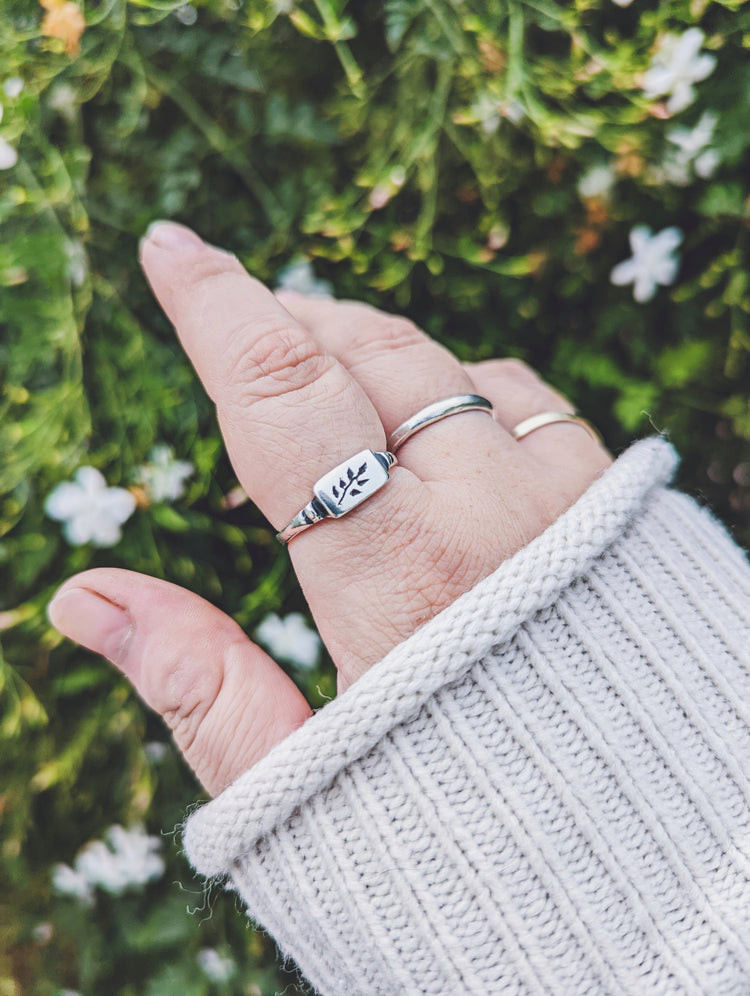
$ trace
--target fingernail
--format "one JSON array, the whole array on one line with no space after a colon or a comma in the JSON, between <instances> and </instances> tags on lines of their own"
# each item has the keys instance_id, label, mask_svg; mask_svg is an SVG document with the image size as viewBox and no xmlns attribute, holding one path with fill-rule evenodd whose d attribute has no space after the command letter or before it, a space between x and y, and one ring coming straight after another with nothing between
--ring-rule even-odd
<instances>
[{"instance_id":1,"label":"fingernail","mask_svg":"<svg viewBox=\"0 0 750 996\"><path fill-rule=\"evenodd\" d=\"M205 244L199 236L189 228L174 222L157 220L150 224L141 242L141 246L147 241L163 249L171 251L183 251L187 249L203 248Z\"/></svg>"},{"instance_id":2,"label":"fingernail","mask_svg":"<svg viewBox=\"0 0 750 996\"><path fill-rule=\"evenodd\" d=\"M66 636L90 650L101 654L115 663L132 628L132 621L127 612L110 601L87 589L71 587L54 596L47 608L48 617L53 626Z\"/></svg>"}]
</instances>

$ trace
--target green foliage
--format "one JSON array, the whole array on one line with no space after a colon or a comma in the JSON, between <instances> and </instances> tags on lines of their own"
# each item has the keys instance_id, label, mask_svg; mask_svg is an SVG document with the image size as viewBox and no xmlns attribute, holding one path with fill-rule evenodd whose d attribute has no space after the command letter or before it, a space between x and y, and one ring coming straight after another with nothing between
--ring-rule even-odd
<instances>
[{"instance_id":1,"label":"green foliage","mask_svg":"<svg viewBox=\"0 0 750 996\"><path fill-rule=\"evenodd\" d=\"M166 741L166 734L104 663L58 639L43 611L57 584L79 569L106 564L144 571L190 587L228 610L250 633L267 613L304 607L285 557L255 509L226 500L237 482L223 452L212 409L137 269L137 241L152 219L176 217L237 254L253 273L272 284L282 266L302 254L344 295L407 313L464 359L514 354L528 360L598 423L614 451L655 428L669 433L683 455L681 484L705 496L747 544L750 540L750 333L748 148L750 12L740 0L689 0L618 7L609 0L390 0L380 5L337 0L207 0L192 7L167 0L87 4L80 45L50 35L44 8L29 0L0 0L0 136L19 156L16 166L0 171L0 710L0 845L5 882L0 910L0 994L41 993L289 993L305 991L293 974L275 966L274 945L226 901L203 896L171 838L163 846L169 870L161 880L118 900L101 893L91 908L52 893L50 869L116 822L145 821L153 833L179 824L197 788L171 748L159 763L144 753L143 740ZM44 511L45 497L80 465L97 466L110 484L138 490L136 470L161 441L195 466L185 494L173 503L143 500L112 550L70 546ZM661 40L698 24L718 64L672 120L663 99L644 96L643 79ZM646 305L609 281L611 269L629 256L628 235L637 224L682 230L679 275ZM676 171L672 127L696 128L706 112L715 112L714 169ZM211 983L195 959L206 946L232 952L238 969L227 983ZM331 669L296 677L316 707L334 692ZM584 180L598 166L611 181L594 194Z\"/></svg>"}]
</instances>

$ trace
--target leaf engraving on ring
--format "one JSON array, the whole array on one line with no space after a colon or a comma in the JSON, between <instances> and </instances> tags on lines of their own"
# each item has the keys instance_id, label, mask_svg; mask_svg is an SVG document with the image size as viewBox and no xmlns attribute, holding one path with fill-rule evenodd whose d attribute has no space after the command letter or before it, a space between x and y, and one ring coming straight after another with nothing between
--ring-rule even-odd
<instances>
[{"instance_id":1,"label":"leaf engraving on ring","mask_svg":"<svg viewBox=\"0 0 750 996\"><path fill-rule=\"evenodd\" d=\"M346 497L348 492L350 496L355 496L361 494L361 488L370 480L361 476L366 472L367 462L364 462L355 473L351 468L347 468L347 476L348 480L345 482L342 477L339 481L339 486L340 490L335 486L332 487L333 494L339 503L342 503Z\"/></svg>"}]
</instances>

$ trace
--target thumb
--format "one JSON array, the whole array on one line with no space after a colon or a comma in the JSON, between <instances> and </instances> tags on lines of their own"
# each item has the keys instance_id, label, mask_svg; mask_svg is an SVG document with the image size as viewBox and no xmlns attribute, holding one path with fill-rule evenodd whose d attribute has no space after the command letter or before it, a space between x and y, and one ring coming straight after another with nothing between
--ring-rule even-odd
<instances>
[{"instance_id":1,"label":"thumb","mask_svg":"<svg viewBox=\"0 0 750 996\"><path fill-rule=\"evenodd\" d=\"M247 638L237 623L202 597L170 583L123 569L99 568L77 574L62 585L47 608L50 621L61 633L111 660L129 679L142 699L163 717L185 757L206 789L214 796L307 719L312 712L300 691L275 662Z\"/></svg>"}]
</instances>

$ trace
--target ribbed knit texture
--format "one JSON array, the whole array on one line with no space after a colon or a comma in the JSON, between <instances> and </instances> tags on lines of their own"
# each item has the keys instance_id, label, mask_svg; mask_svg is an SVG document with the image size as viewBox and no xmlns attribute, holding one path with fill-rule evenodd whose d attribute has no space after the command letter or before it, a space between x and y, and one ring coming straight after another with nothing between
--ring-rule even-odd
<instances>
[{"instance_id":1,"label":"ribbed knit texture","mask_svg":"<svg viewBox=\"0 0 750 996\"><path fill-rule=\"evenodd\" d=\"M721 525L693 500L668 488L677 458L668 443L658 438L634 444L554 525L400 646L188 821L184 843L194 866L206 876L226 876L258 920L324 996L551 994L750 994L750 565Z\"/></svg>"}]
</instances>

